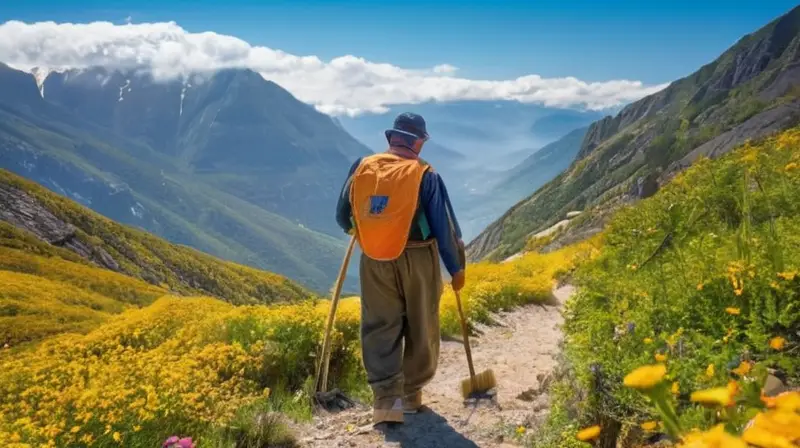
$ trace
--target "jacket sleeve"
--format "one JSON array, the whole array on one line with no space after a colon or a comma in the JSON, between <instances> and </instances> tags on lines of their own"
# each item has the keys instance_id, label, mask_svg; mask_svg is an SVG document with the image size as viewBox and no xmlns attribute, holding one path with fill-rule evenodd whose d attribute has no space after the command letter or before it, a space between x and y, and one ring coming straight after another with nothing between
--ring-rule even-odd
<instances>
[{"instance_id":1,"label":"jacket sleeve","mask_svg":"<svg viewBox=\"0 0 800 448\"><path fill-rule=\"evenodd\" d=\"M338 200L336 210L336 219L337 223L345 233L349 233L352 228L351 216L352 212L350 201L350 187L352 176L361 161L361 157L352 164L347 177L342 187Z\"/></svg>"},{"instance_id":2,"label":"jacket sleeve","mask_svg":"<svg viewBox=\"0 0 800 448\"><path fill-rule=\"evenodd\" d=\"M424 175L421 192L423 208L433 235L437 241L440 253L446 268L451 276L464 269L459 260L458 251L458 241L461 236L460 229L457 222L443 181L437 173L430 171Z\"/></svg>"}]
</instances>

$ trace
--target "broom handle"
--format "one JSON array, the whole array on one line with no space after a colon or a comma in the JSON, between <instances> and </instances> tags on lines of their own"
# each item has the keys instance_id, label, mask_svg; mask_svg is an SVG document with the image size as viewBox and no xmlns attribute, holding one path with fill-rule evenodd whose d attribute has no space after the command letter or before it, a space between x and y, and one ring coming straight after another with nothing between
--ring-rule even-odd
<instances>
[{"instance_id":1,"label":"broom handle","mask_svg":"<svg viewBox=\"0 0 800 448\"><path fill-rule=\"evenodd\" d=\"M460 294L458 291L455 291L457 305L462 331L464 341L464 345L470 374L470 378L474 387L475 377L475 372L471 352L469 340L467 324L465 318L462 308Z\"/></svg>"},{"instance_id":2,"label":"broom handle","mask_svg":"<svg viewBox=\"0 0 800 448\"><path fill-rule=\"evenodd\" d=\"M337 278L329 311L326 330L324 336L321 359L317 368L315 386L319 392L326 392L327 388L327 382L329 369L330 351L331 336L338 304L346 272L353 250L356 239L355 233L351 238L347 249Z\"/></svg>"}]
</instances>

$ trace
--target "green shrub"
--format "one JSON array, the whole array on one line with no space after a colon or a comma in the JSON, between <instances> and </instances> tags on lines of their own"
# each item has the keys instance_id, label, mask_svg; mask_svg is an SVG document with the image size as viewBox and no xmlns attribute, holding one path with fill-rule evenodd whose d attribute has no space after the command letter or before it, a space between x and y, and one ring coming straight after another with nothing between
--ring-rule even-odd
<instances>
[{"instance_id":1,"label":"green shrub","mask_svg":"<svg viewBox=\"0 0 800 448\"><path fill-rule=\"evenodd\" d=\"M757 366L752 372L773 369L791 385L800 380L800 357L796 355L800 341L800 148L800 127L754 145L747 144L718 161L701 160L653 197L618 212L606 230L600 257L577 268L574 280L581 289L565 309L566 357L577 382L561 393L565 396L587 393L586 405L575 410L577 422L604 420L620 426L603 431L618 432L654 417L647 398L623 386L623 377L637 367L657 361L665 362L683 427L707 427L717 421L715 415L690 402L688 392L727 385L731 379L746 383L752 374L735 374L737 368ZM556 400L551 425L563 415Z\"/></svg>"}]
</instances>

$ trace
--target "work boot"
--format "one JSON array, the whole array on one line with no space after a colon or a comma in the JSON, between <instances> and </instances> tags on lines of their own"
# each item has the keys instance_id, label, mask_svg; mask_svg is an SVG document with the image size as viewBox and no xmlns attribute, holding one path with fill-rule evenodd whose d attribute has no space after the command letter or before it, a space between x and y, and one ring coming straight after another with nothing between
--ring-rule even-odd
<instances>
[{"instance_id":1,"label":"work boot","mask_svg":"<svg viewBox=\"0 0 800 448\"><path fill-rule=\"evenodd\" d=\"M373 410L373 426L382 423L404 423L403 412L403 401L400 397L395 399L389 398L387 399L380 399L376 400Z\"/></svg>"},{"instance_id":2,"label":"work boot","mask_svg":"<svg viewBox=\"0 0 800 448\"><path fill-rule=\"evenodd\" d=\"M403 409L405 414L416 414L422 406L422 394L421 390L411 394L406 395L403 400Z\"/></svg>"}]
</instances>

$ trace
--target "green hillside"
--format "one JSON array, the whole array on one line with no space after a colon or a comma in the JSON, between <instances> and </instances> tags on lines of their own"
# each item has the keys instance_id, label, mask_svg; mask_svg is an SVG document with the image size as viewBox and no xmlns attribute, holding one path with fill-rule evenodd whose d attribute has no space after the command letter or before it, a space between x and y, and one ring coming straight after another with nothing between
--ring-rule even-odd
<instances>
[{"instance_id":1,"label":"green hillside","mask_svg":"<svg viewBox=\"0 0 800 448\"><path fill-rule=\"evenodd\" d=\"M637 446L650 436L639 429L640 423L665 419L642 394L622 384L626 375L642 365L666 364L666 387L683 429L708 428L721 421L731 433L739 433L757 409L764 409L760 390L768 371L788 388L800 387L800 274L800 126L762 142L748 144L718 160L702 159L651 198L618 211L603 234L603 247L597 258L579 267L573 279L580 290L565 310L565 352L549 426L539 435L536 446L573 446L574 427L598 424L603 428L599 446ZM694 401L690 392L709 389L723 392L734 404L725 411L708 410ZM664 425L654 432L666 432Z\"/></svg>"},{"instance_id":2,"label":"green hillside","mask_svg":"<svg viewBox=\"0 0 800 448\"><path fill-rule=\"evenodd\" d=\"M468 253L471 259L502 259L517 252L523 247L528 236L562 219L568 211L581 210L603 215L625 203L647 196L636 190L639 181L652 185L664 182L702 156L718 157L749 138L756 138L792 126L800 120L800 90L796 87L800 78L800 51L800 6L754 33L744 37L716 60L689 76L674 82L664 90L629 105L614 117L606 117L589 127L576 159L567 170L533 194L514 206L470 243Z\"/></svg>"},{"instance_id":3,"label":"green hillside","mask_svg":"<svg viewBox=\"0 0 800 448\"><path fill-rule=\"evenodd\" d=\"M71 200L4 170L0 170L0 248L14 249L35 256L56 258L73 263L98 266L121 273L178 294L210 295L223 298L235 304L269 303L303 298L311 293L282 276L221 260L187 247L171 243L147 233L112 221ZM53 275L47 269L34 267L42 261L20 261L18 265L4 257L0 263L3 269L25 273L40 272L45 276Z\"/></svg>"}]
</instances>

